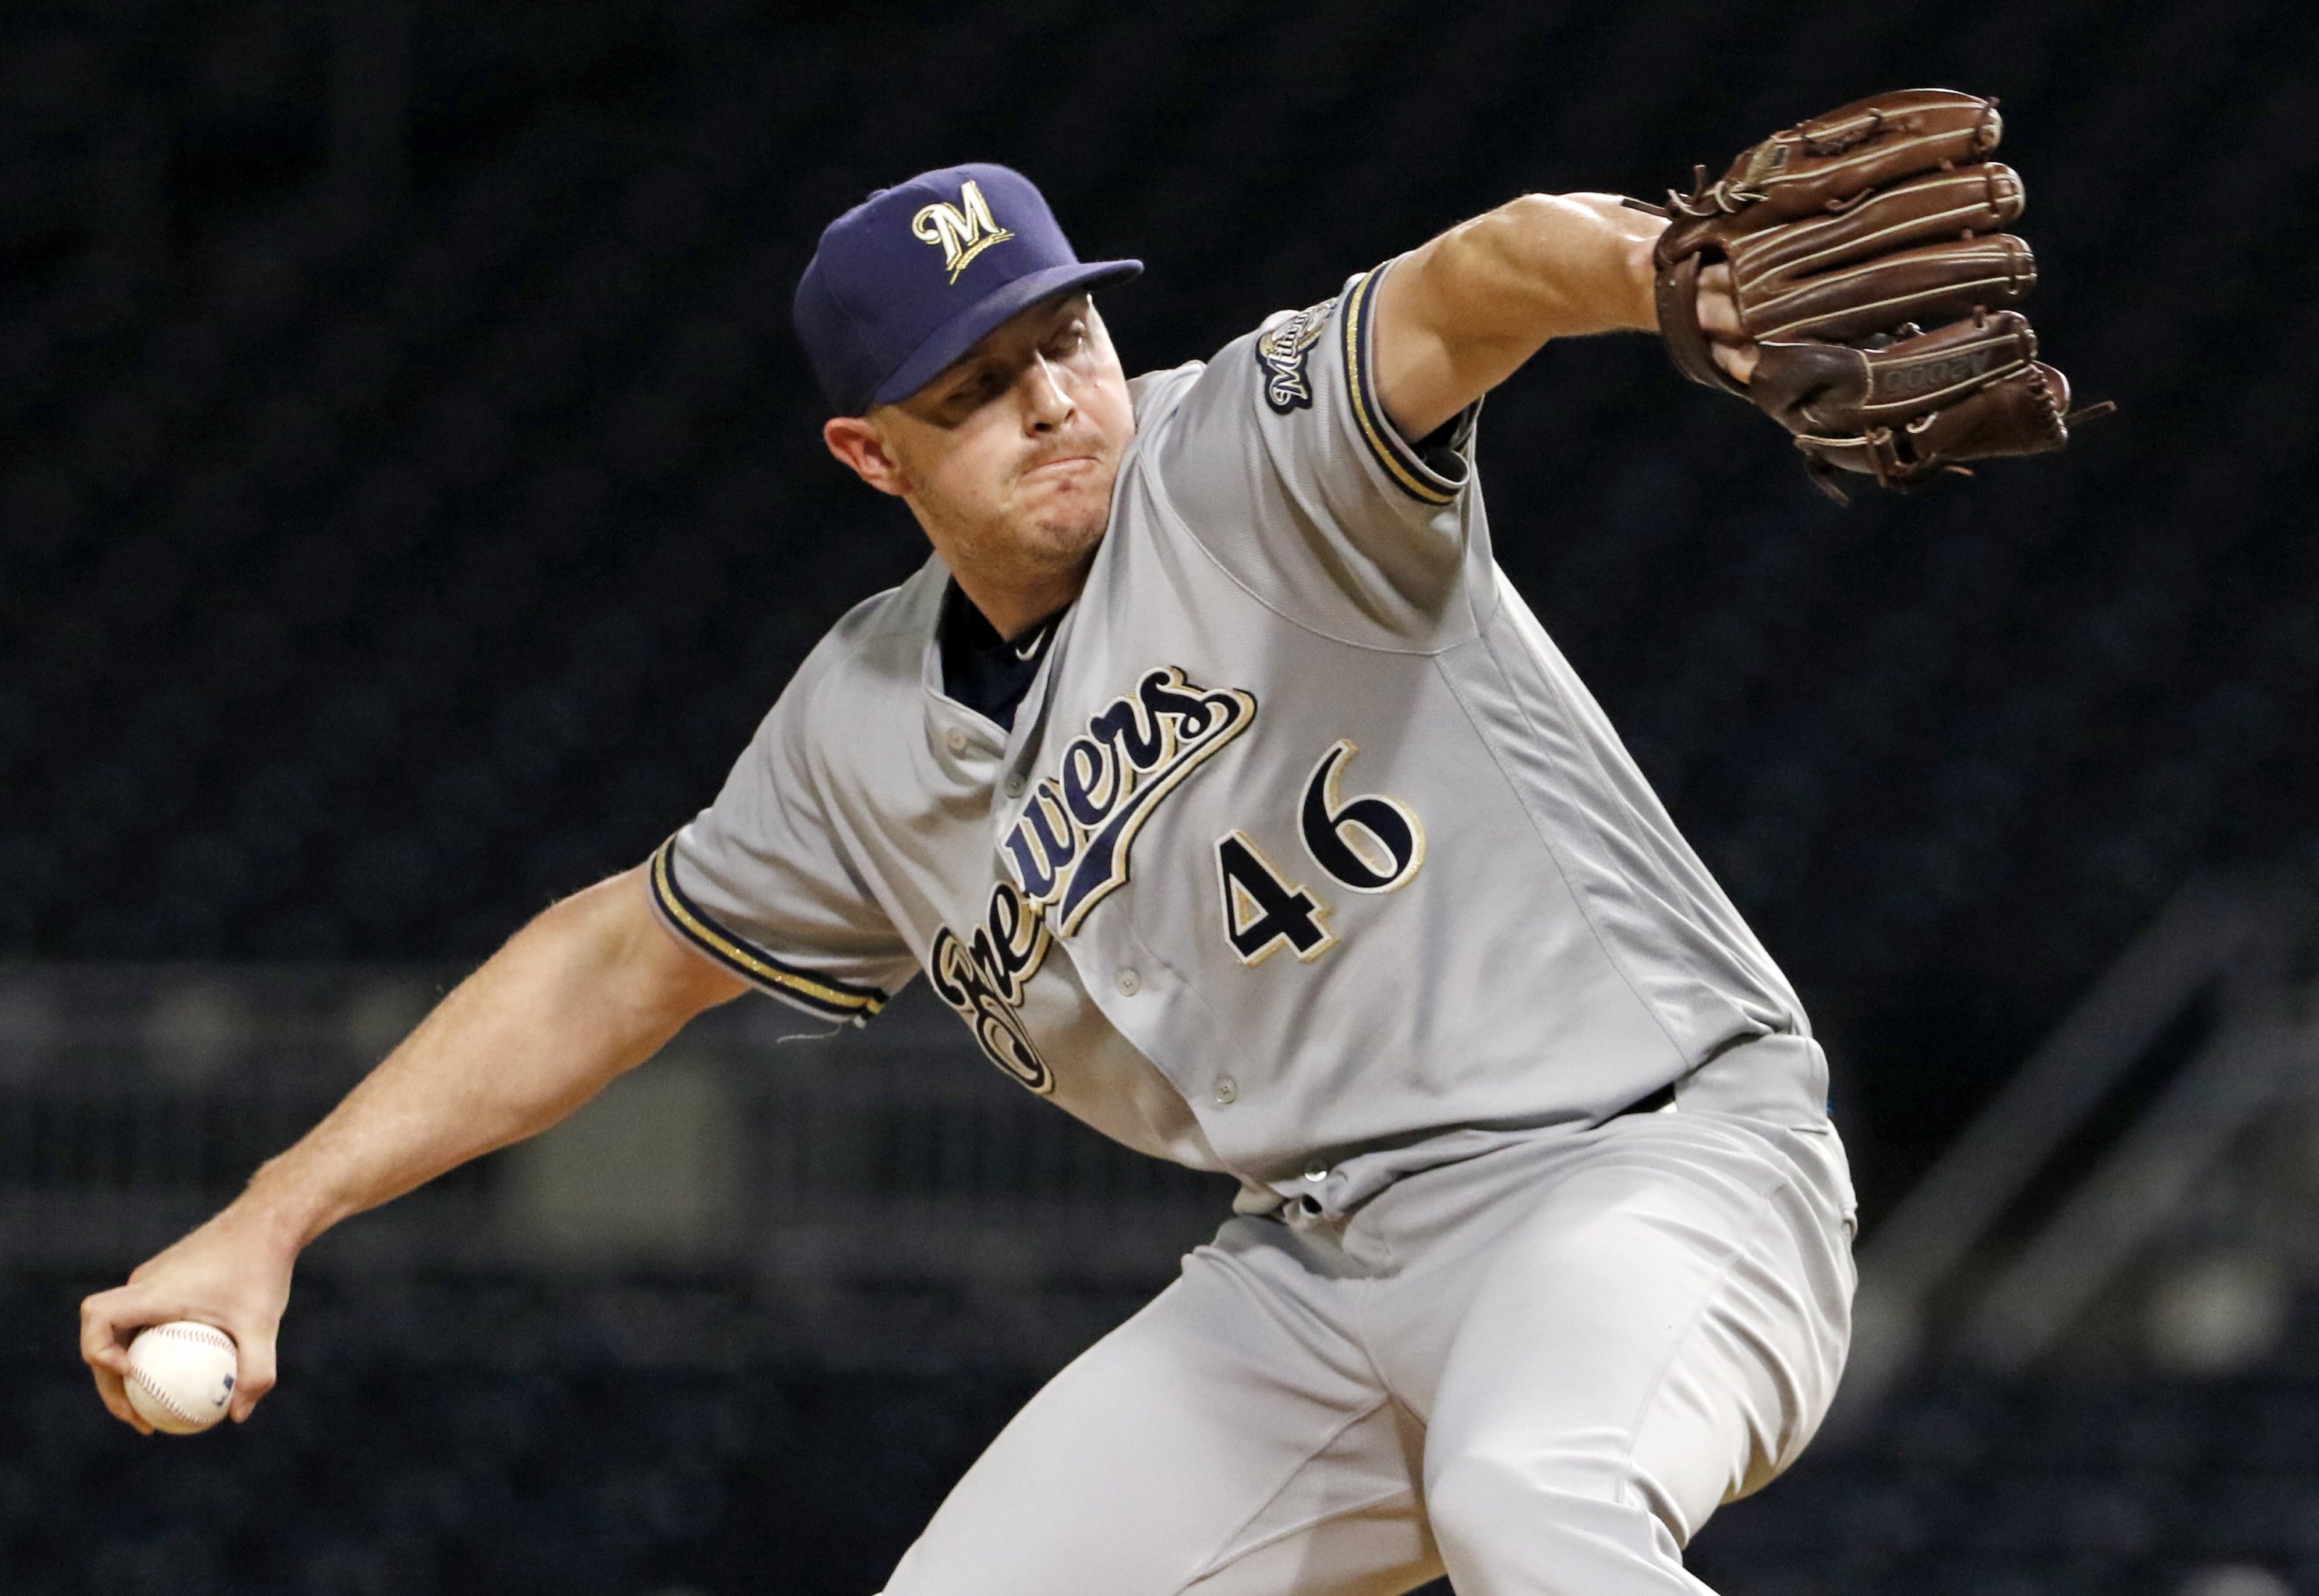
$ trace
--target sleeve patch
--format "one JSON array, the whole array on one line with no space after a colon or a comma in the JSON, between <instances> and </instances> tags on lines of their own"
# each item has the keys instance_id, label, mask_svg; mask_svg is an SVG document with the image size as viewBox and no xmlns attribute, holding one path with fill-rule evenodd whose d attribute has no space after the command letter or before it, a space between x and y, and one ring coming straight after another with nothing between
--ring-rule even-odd
<instances>
[{"instance_id":1,"label":"sleeve patch","mask_svg":"<svg viewBox=\"0 0 2319 1596\"><path fill-rule=\"evenodd\" d=\"M798 969L725 929L682 890L676 879L674 856L675 840L672 836L653 855L650 874L654 901L667 923L687 942L760 989L817 1014L860 1023L880 1011L888 999L885 992Z\"/></svg>"},{"instance_id":2,"label":"sleeve patch","mask_svg":"<svg viewBox=\"0 0 2319 1596\"><path fill-rule=\"evenodd\" d=\"M1375 392L1370 320L1367 312L1373 292L1385 268L1381 267L1364 275L1347 291L1343 318L1344 358L1355 424L1364 444L1390 480L1409 496L1429 505L1445 506L1454 502L1466 477L1466 461L1457 455L1445 456L1442 463L1457 464L1456 474L1445 474L1409 445L1387 417Z\"/></svg>"},{"instance_id":3,"label":"sleeve patch","mask_svg":"<svg viewBox=\"0 0 2319 1596\"><path fill-rule=\"evenodd\" d=\"M1333 297L1318 304L1284 317L1259 338L1254 347L1255 357L1265 374L1264 390L1266 402L1277 413L1285 416L1312 405L1314 398L1305 372L1310 351L1320 340L1337 300Z\"/></svg>"}]
</instances>

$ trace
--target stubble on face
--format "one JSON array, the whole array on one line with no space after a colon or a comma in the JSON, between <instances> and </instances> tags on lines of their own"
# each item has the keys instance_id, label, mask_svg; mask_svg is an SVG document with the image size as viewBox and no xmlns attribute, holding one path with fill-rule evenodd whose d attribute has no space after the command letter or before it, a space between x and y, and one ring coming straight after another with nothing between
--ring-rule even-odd
<instances>
[{"instance_id":1,"label":"stubble on face","mask_svg":"<svg viewBox=\"0 0 2319 1596\"><path fill-rule=\"evenodd\" d=\"M1117 473L1117 453L1106 438L1091 434L1054 439L1052 450L1033 452L963 484L953 480L958 473L937 470L914 476L913 507L955 565L962 557L996 574L1004 572L1025 576L1069 569L1088 560L1108 527L1111 492Z\"/></svg>"}]
</instances>

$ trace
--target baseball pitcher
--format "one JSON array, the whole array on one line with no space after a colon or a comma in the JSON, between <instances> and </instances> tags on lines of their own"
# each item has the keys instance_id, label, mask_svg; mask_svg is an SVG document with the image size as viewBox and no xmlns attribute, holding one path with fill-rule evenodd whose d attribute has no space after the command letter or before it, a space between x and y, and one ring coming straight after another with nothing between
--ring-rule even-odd
<instances>
[{"instance_id":1,"label":"baseball pitcher","mask_svg":"<svg viewBox=\"0 0 2319 1596\"><path fill-rule=\"evenodd\" d=\"M795 326L827 401L830 453L914 512L934 550L917 574L841 619L788 685L715 800L638 868L550 908L463 985L334 1112L210 1222L84 1305L84 1349L105 1402L127 1422L122 1344L140 1324L196 1318L230 1330L244 1360L237 1419L273 1384L275 1340L297 1252L329 1225L559 1119L709 1006L753 988L820 1017L862 1022L921 972L1006 1075L1124 1144L1239 1181L1235 1212L1167 1292L1060 1374L968 1474L892 1575L889 1596L1385 1596L1448 1572L1463 1596L1698 1591L1681 1550L1713 1510L1778 1474L1811 1438L1835 1391L1848 1338L1853 1195L1826 1104L1827 1064L1791 987L1671 822L1593 700L1494 562L1475 444L1482 398L1552 338L1659 325L1672 305L1700 376L1739 389L1785 357L1752 335L1728 254L1660 248L1665 221L1605 194L1523 196L1259 324L1205 361L1127 379L1091 296L1140 266L1078 259L1033 185L1008 168L969 164L882 190L829 225L795 293ZM1849 470L1907 449L1883 445L1812 456Z\"/></svg>"}]
</instances>

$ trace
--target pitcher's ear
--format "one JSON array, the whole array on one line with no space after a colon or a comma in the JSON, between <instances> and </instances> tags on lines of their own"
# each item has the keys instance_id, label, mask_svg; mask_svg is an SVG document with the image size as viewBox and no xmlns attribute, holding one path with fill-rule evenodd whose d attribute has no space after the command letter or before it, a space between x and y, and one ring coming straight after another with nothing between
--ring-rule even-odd
<instances>
[{"instance_id":1,"label":"pitcher's ear","mask_svg":"<svg viewBox=\"0 0 2319 1596\"><path fill-rule=\"evenodd\" d=\"M824 437L830 453L873 488L898 497L908 492L911 487L905 472L888 448L884 435L875 420L868 417L833 417L825 423Z\"/></svg>"}]
</instances>

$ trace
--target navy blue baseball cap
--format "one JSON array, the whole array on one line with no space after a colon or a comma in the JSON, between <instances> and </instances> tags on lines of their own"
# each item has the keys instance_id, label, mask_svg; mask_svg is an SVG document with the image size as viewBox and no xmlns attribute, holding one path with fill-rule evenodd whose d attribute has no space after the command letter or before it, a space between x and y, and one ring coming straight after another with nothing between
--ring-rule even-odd
<instances>
[{"instance_id":1,"label":"navy blue baseball cap","mask_svg":"<svg viewBox=\"0 0 2319 1596\"><path fill-rule=\"evenodd\" d=\"M915 392L1012 316L1043 299L1132 277L1142 269L1140 260L1080 262L1036 185L1019 173L997 164L971 163L927 172L895 187L879 191L827 226L792 301L794 326L833 414L858 415Z\"/></svg>"}]
</instances>

